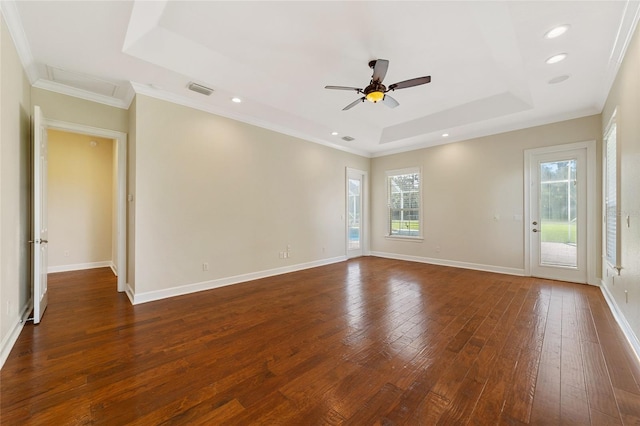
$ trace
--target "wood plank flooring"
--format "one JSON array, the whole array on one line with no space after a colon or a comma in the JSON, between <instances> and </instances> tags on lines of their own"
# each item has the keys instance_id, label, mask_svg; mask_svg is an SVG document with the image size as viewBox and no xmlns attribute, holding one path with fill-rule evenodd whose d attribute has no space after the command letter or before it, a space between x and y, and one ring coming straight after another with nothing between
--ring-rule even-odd
<instances>
[{"instance_id":1,"label":"wood plank flooring","mask_svg":"<svg viewBox=\"0 0 640 426\"><path fill-rule=\"evenodd\" d=\"M49 275L49 306L40 325L27 324L0 373L0 422L4 425L126 424L287 425L492 425L497 424L640 425L640 366L609 311L599 289L594 287L369 257L132 307L125 295L116 293L116 281L109 268Z\"/></svg>"}]
</instances>

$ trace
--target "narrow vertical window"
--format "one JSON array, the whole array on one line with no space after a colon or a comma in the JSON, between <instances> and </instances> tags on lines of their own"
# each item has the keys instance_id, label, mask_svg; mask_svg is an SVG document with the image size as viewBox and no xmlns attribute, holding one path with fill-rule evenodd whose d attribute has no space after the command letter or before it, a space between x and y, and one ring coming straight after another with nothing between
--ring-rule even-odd
<instances>
[{"instance_id":1,"label":"narrow vertical window","mask_svg":"<svg viewBox=\"0 0 640 426\"><path fill-rule=\"evenodd\" d=\"M388 199L388 235L396 237L418 238L422 236L421 211L421 176L418 168L410 168L401 170L387 171Z\"/></svg>"},{"instance_id":2,"label":"narrow vertical window","mask_svg":"<svg viewBox=\"0 0 640 426\"><path fill-rule=\"evenodd\" d=\"M605 237L605 257L607 262L614 268L619 266L618 239L619 224L618 203L618 190L617 179L618 175L617 164L617 128L614 115L611 123L605 135L604 188Z\"/></svg>"}]
</instances>

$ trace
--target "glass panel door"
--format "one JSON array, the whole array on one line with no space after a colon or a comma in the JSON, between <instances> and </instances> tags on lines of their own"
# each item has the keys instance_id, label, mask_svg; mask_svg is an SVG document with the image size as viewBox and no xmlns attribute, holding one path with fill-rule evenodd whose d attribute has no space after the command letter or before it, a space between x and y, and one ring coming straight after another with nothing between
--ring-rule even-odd
<instances>
[{"instance_id":1,"label":"glass panel door","mask_svg":"<svg viewBox=\"0 0 640 426\"><path fill-rule=\"evenodd\" d=\"M529 161L530 188L529 216L531 220L529 227L529 235L530 271L532 276L582 283L587 282L587 256L586 239L587 229L586 204L587 193L586 148L582 149L570 149L565 151L553 150L532 155Z\"/></svg>"},{"instance_id":2,"label":"glass panel door","mask_svg":"<svg viewBox=\"0 0 640 426\"><path fill-rule=\"evenodd\" d=\"M578 227L576 173L577 161L574 159L540 163L539 195L540 199L539 208L540 230L540 263L544 265L577 268L577 233Z\"/></svg>"},{"instance_id":3,"label":"glass panel door","mask_svg":"<svg viewBox=\"0 0 640 426\"><path fill-rule=\"evenodd\" d=\"M352 169L347 169L346 180L346 249L347 257L353 257L362 256L364 252L364 228L364 215L363 211L365 192L364 193L365 177L365 172Z\"/></svg>"},{"instance_id":4,"label":"glass panel door","mask_svg":"<svg viewBox=\"0 0 640 426\"><path fill-rule=\"evenodd\" d=\"M361 249L361 183L362 183L360 178L355 179L350 177L348 180L348 206L347 210L348 220L348 250Z\"/></svg>"}]
</instances>

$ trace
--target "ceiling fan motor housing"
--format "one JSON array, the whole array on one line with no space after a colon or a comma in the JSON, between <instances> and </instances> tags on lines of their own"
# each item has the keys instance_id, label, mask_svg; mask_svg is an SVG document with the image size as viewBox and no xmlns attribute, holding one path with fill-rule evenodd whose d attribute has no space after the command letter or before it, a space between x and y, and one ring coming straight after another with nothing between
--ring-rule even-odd
<instances>
[{"instance_id":1,"label":"ceiling fan motor housing","mask_svg":"<svg viewBox=\"0 0 640 426\"><path fill-rule=\"evenodd\" d=\"M386 87L381 83L377 82L373 82L362 91L365 95L366 99L374 103L376 103L384 98L384 94L386 91Z\"/></svg>"},{"instance_id":2,"label":"ceiling fan motor housing","mask_svg":"<svg viewBox=\"0 0 640 426\"><path fill-rule=\"evenodd\" d=\"M367 100L373 103L377 103L381 101L390 108L394 108L400 105L392 96L385 95L387 92L405 88L412 87L428 83L431 81L431 77L427 76L411 79L392 84L388 88L382 84L387 72L389 61L384 59L369 60L368 66L374 70L370 83L365 89L343 86L325 86L326 89L355 91L359 94L365 95L343 108L343 111L349 110L356 105Z\"/></svg>"}]
</instances>

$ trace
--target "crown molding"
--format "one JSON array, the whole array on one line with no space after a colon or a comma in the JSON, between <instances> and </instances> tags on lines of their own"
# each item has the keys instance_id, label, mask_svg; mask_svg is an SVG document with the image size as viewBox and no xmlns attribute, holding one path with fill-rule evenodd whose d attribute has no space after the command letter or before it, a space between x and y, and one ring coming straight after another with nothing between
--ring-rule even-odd
<instances>
[{"instance_id":1,"label":"crown molding","mask_svg":"<svg viewBox=\"0 0 640 426\"><path fill-rule=\"evenodd\" d=\"M12 0L0 0L0 11L6 23L24 70L31 85L35 87L107 105L127 110L135 94L132 88L128 89L124 100L119 99L82 90L51 81L40 78L24 29L22 25L16 1Z\"/></svg>"},{"instance_id":2,"label":"crown molding","mask_svg":"<svg viewBox=\"0 0 640 426\"><path fill-rule=\"evenodd\" d=\"M16 2L12 0L2 0L0 3L0 10L5 20L7 27L12 38L21 62L29 81L33 85L38 79L38 75L36 67L23 26L22 25Z\"/></svg>"},{"instance_id":3,"label":"crown molding","mask_svg":"<svg viewBox=\"0 0 640 426\"><path fill-rule=\"evenodd\" d=\"M602 98L599 107L602 109L617 75L640 18L640 2L636 0L627 0L625 6L620 22L616 37L610 52L608 68L606 71L605 84L603 88Z\"/></svg>"},{"instance_id":4,"label":"crown molding","mask_svg":"<svg viewBox=\"0 0 640 426\"><path fill-rule=\"evenodd\" d=\"M266 129L297 138L329 147L338 150L368 158L372 158L372 153L367 151L354 149L336 144L331 143L318 138L313 138L301 132L282 126L277 125L251 116L235 113L227 109L221 107L200 102L140 83L134 82L130 82L135 92L135 93L206 112L235 120Z\"/></svg>"},{"instance_id":5,"label":"crown molding","mask_svg":"<svg viewBox=\"0 0 640 426\"><path fill-rule=\"evenodd\" d=\"M127 93L127 99L124 100L91 92L68 86L48 80L43 79L39 79L32 85L34 87L74 97L79 98L114 107L124 109L128 109L134 96Z\"/></svg>"},{"instance_id":6,"label":"crown molding","mask_svg":"<svg viewBox=\"0 0 640 426\"><path fill-rule=\"evenodd\" d=\"M534 119L529 119L510 124L498 125L494 125L481 129L474 129L466 131L461 127L460 133L454 137L450 137L445 140L439 135L435 135L431 138L427 135L425 135L426 140L401 147L381 151L377 151L371 155L371 158L381 157L423 149L432 148L438 146L488 137L495 136L506 133L529 129L537 127L586 117L598 114L602 111L594 107L570 112L546 116Z\"/></svg>"}]
</instances>

